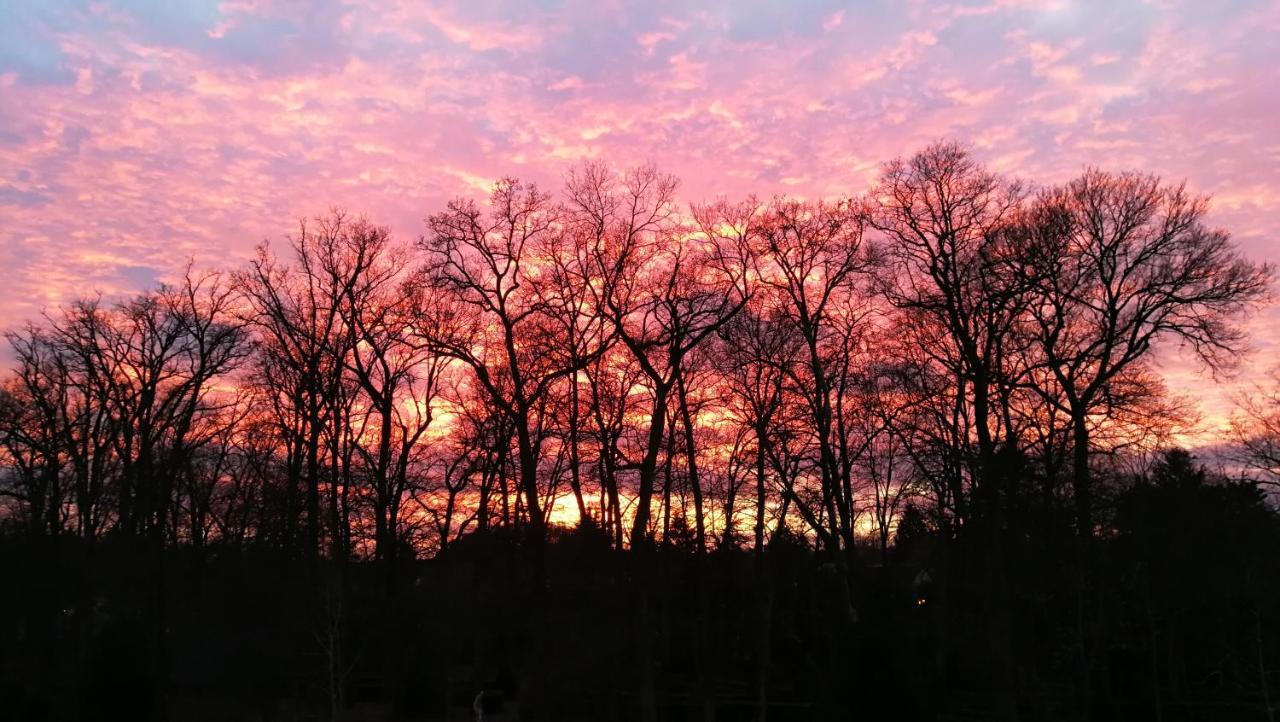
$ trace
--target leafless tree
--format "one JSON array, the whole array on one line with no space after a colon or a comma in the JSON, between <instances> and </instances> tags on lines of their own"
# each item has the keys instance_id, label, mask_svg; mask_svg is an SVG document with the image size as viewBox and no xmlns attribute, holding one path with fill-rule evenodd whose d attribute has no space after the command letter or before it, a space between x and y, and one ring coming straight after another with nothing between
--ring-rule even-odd
<instances>
[{"instance_id":1,"label":"leafless tree","mask_svg":"<svg viewBox=\"0 0 1280 722\"><path fill-rule=\"evenodd\" d=\"M1235 446L1234 459L1255 475L1259 482L1273 489L1280 489L1280 370L1272 370L1269 383L1253 390L1238 402L1239 408L1231 423L1230 436Z\"/></svg>"},{"instance_id":2,"label":"leafless tree","mask_svg":"<svg viewBox=\"0 0 1280 722\"><path fill-rule=\"evenodd\" d=\"M1131 173L1111 174L1091 169L1066 185L1042 193L1029 215L1035 299L1029 306L1037 348L1061 395L1043 394L1070 416L1073 447L1072 477L1078 533L1087 537L1093 533L1093 492L1089 465L1091 418L1108 398L1108 389L1127 369L1148 359L1157 340L1170 336L1188 345L1209 366L1222 369L1240 349L1244 335L1235 322L1267 291L1271 270L1242 258L1225 232L1205 226L1208 198L1191 196L1183 185L1167 186L1154 176Z\"/></svg>"}]
</instances>

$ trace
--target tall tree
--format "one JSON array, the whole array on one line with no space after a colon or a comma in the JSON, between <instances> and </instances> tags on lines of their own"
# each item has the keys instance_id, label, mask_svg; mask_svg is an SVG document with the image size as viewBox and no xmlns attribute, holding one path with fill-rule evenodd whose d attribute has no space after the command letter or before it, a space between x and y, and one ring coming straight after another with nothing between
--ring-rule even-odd
<instances>
[{"instance_id":1,"label":"tall tree","mask_svg":"<svg viewBox=\"0 0 1280 722\"><path fill-rule=\"evenodd\" d=\"M633 547L650 542L651 503L658 471L658 462L665 440L670 396L680 379L682 364L689 354L744 307L749 298L743 258L705 235L680 234L673 199L676 180L648 166L634 169L618 177L603 166L586 165L568 177L569 206L578 224L595 230L588 241L597 287L593 286L594 299L603 316L610 320L621 344L629 351L647 380L652 401L638 471L636 510L630 533Z\"/></svg>"},{"instance_id":2,"label":"tall tree","mask_svg":"<svg viewBox=\"0 0 1280 722\"><path fill-rule=\"evenodd\" d=\"M419 244L429 257L420 274L424 287L440 292L430 304L422 306L423 324L417 329L428 348L464 363L473 373L475 381L514 426L522 499L533 537L542 539L546 522L538 476L548 396L558 380L574 375L600 353L600 347L585 349L580 340L593 338L590 333L574 336L574 344L561 344L563 317L555 313L567 304L576 314L577 302L558 296L563 285L538 262L562 247L561 211L546 194L508 178L495 185L486 210L470 200L453 200L445 211L427 218L429 234Z\"/></svg>"},{"instance_id":3,"label":"tall tree","mask_svg":"<svg viewBox=\"0 0 1280 722\"><path fill-rule=\"evenodd\" d=\"M789 366L793 387L807 405L818 450L818 468L821 476L822 508L828 526L820 535L823 545L834 552L853 547L852 455L844 427L844 391L856 354L855 337L870 306L866 285L874 262L863 243L863 220L851 203L807 203L778 199L770 206L758 227L752 255L754 273L771 292L766 300L775 313L803 343L806 363Z\"/></svg>"},{"instance_id":4,"label":"tall tree","mask_svg":"<svg viewBox=\"0 0 1280 722\"><path fill-rule=\"evenodd\" d=\"M323 527L321 495L325 472L325 438L332 425L353 335L342 318L348 292L361 283L370 259L348 253L353 234L362 234L364 223L339 210L310 222L302 221L297 234L289 239L293 263L280 261L264 243L246 269L237 274L237 282L247 303L247 319L256 333L258 350L256 361L258 382L268 390L286 455L286 502L287 544L313 560L319 556ZM296 533L298 519L305 519L304 537L300 543Z\"/></svg>"},{"instance_id":5,"label":"tall tree","mask_svg":"<svg viewBox=\"0 0 1280 722\"><path fill-rule=\"evenodd\" d=\"M393 244L386 228L358 222L343 237L343 254L325 260L324 268L334 285L350 274L352 281L344 284L340 306L344 329L352 336L345 346L351 350L344 361L364 400L354 447L368 473L373 497L376 558L387 564L390 582L394 583L398 549L401 545L400 518L416 459L416 449L432 422L443 362L431 349L417 344L412 332L415 315L411 289L405 289L403 269L407 267L407 251Z\"/></svg>"},{"instance_id":6,"label":"tall tree","mask_svg":"<svg viewBox=\"0 0 1280 722\"><path fill-rule=\"evenodd\" d=\"M997 446L1017 440L1000 434L999 389L1008 380L1003 360L1013 341L1013 333L1029 292L1005 230L1018 213L1025 194L1020 185L1006 181L978 164L966 149L954 143L937 143L906 160L888 162L869 199L866 220L888 240L892 271L885 286L888 298L900 311L936 328L938 344L929 352L952 375L955 406L969 409L976 452L970 456L970 479L984 517L989 612L988 632L994 664L993 679L1002 718L1015 720L1013 656L1006 571L1003 558L1002 519L1008 475L997 463Z\"/></svg>"},{"instance_id":7,"label":"tall tree","mask_svg":"<svg viewBox=\"0 0 1280 722\"><path fill-rule=\"evenodd\" d=\"M24 331L6 334L17 360L16 372L0 389L0 446L4 451L4 465L8 478L0 487L0 495L17 500L26 525L32 533L56 535L63 531L67 491L63 470L70 452L67 445L74 389L62 352L43 329L29 325Z\"/></svg>"},{"instance_id":8,"label":"tall tree","mask_svg":"<svg viewBox=\"0 0 1280 722\"><path fill-rule=\"evenodd\" d=\"M1034 240L1030 245L1036 283L1035 302L1029 305L1038 352L1062 396L1044 395L1069 415L1072 432L1072 474L1077 532L1084 538L1093 534L1093 493L1089 462L1091 418L1108 398L1108 388L1127 371L1150 357L1155 343L1166 337L1183 341L1208 365L1221 369L1238 352L1244 337L1235 321L1267 291L1271 270L1241 257L1225 231L1211 229L1204 223L1209 200L1189 194L1184 185L1166 186L1155 176L1132 173L1112 174L1090 169L1074 181L1042 193L1029 216Z\"/></svg>"}]
</instances>

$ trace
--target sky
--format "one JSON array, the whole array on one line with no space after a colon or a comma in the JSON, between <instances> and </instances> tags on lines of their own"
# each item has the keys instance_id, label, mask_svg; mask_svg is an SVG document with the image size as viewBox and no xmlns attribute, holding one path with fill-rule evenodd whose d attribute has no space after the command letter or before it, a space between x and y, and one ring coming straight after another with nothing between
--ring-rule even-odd
<instances>
[{"instance_id":1,"label":"sky","mask_svg":"<svg viewBox=\"0 0 1280 722\"><path fill-rule=\"evenodd\" d=\"M603 159L621 167L649 161L682 178L682 201L783 193L810 198L855 195L868 189L881 163L944 137L962 142L992 168L1041 185L1065 181L1089 165L1152 172L1214 197L1211 224L1228 229L1252 258L1280 262L1280 2L1175 2L974 0L970 2L622 2L591 0L457 3L265 0L84 2L8 0L0 3L0 327L11 327L77 297L141 290L180 273L190 259L202 267L232 267L264 239L277 242L303 218L337 207L366 214L405 240L422 233L424 217L455 196L482 196L495 179L511 175L557 190L567 169L584 159ZM1229 410L1230 398L1280 358L1280 308L1253 319L1253 349L1232 384L1212 384L1185 355L1166 349L1161 366L1173 390L1199 402L1212 426Z\"/></svg>"}]
</instances>

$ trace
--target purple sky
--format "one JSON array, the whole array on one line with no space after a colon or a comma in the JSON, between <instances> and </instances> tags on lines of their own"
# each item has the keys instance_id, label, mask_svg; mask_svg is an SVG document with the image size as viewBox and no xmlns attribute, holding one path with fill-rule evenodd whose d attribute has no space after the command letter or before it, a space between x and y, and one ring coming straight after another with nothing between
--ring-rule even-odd
<instances>
[{"instance_id":1,"label":"purple sky","mask_svg":"<svg viewBox=\"0 0 1280 722\"><path fill-rule=\"evenodd\" d=\"M967 142L990 166L1038 183L1063 181L1087 165L1153 171L1215 197L1213 216L1256 259L1280 260L1277 236L1280 201L1280 4L1273 2L868 2L470 2L454 4L344 2L325 5L275 0L91 2L11 0L0 4L0 323L8 327L78 295L140 289L172 275L192 256L201 265L230 266L262 239L279 239L302 217L340 206L367 214L407 238L421 232L421 219L453 195L482 193L493 179L509 174L558 188L563 170L582 158L605 158L620 166L648 160L683 178L683 199L784 193L812 197L862 193L882 162L944 136ZM1199 397L1211 418L1221 415L1227 399L1173 353L1163 366L1175 390ZM1280 312L1270 311L1254 322L1256 353L1245 361L1246 380L1275 362Z\"/></svg>"}]
</instances>

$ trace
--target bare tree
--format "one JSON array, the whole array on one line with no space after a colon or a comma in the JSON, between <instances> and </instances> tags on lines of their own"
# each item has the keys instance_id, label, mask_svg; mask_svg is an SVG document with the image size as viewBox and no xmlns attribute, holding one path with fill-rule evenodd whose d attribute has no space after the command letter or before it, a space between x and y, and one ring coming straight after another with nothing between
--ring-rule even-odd
<instances>
[{"instance_id":1,"label":"bare tree","mask_svg":"<svg viewBox=\"0 0 1280 722\"><path fill-rule=\"evenodd\" d=\"M568 178L568 194L575 223L592 230L588 243L596 286L592 286L597 308L612 323L620 342L628 349L647 380L652 403L638 471L637 501L631 534L633 547L649 543L652 499L661 451L665 442L669 398L680 379L681 365L689 353L742 309L748 299L744 269L722 254L723 248L708 237L679 237L673 201L676 180L648 166L629 171L619 178L602 166L585 165Z\"/></svg>"},{"instance_id":2,"label":"bare tree","mask_svg":"<svg viewBox=\"0 0 1280 722\"><path fill-rule=\"evenodd\" d=\"M1062 397L1044 394L1070 416L1073 446L1072 480L1078 533L1087 538L1093 533L1093 494L1089 464L1091 419L1108 395L1108 387L1130 367L1148 358L1156 341L1169 336L1187 344L1206 364L1218 369L1229 363L1244 339L1236 320L1266 293L1272 270L1241 258L1226 232L1205 226L1208 198L1191 196L1183 185L1166 186L1155 176L1128 173L1115 175L1091 169L1069 184L1043 193L1030 214L1036 299L1030 306L1037 348Z\"/></svg>"},{"instance_id":3,"label":"bare tree","mask_svg":"<svg viewBox=\"0 0 1280 722\"><path fill-rule=\"evenodd\" d=\"M552 330L558 322L546 300L552 293L537 259L557 244L560 232L559 211L546 194L509 178L495 185L486 211L470 200L451 201L446 211L427 218L429 233L419 244L429 257L420 274L424 286L442 294L420 309L421 320L416 330L428 349L464 363L496 407L511 419L516 442L522 499L533 537L543 538L546 519L540 498L538 472L545 400L557 380L580 371L599 351L586 352L577 344L566 350Z\"/></svg>"},{"instance_id":4,"label":"bare tree","mask_svg":"<svg viewBox=\"0 0 1280 722\"><path fill-rule=\"evenodd\" d=\"M0 446L4 451L6 479L0 486L0 495L19 502L19 513L32 533L56 535L62 532L67 491L63 470L70 453L66 446L71 420L73 387L62 352L43 329L29 325L24 331L6 334L17 360L16 372L0 389Z\"/></svg>"},{"instance_id":5,"label":"bare tree","mask_svg":"<svg viewBox=\"0 0 1280 722\"><path fill-rule=\"evenodd\" d=\"M1001 717L1017 719L1013 690L1013 655L1001 534L1004 487L1009 474L997 464L997 446L1017 440L999 436L999 389L1009 379L1003 360L1013 341L1013 332L1026 303L1029 288L1004 232L1020 209L1025 194L1019 185L1007 182L979 165L963 147L952 143L938 143L907 159L888 162L868 201L866 220L888 240L892 270L884 287L890 301L905 314L916 316L910 323L936 340L929 354L953 376L952 396L958 417L969 412L977 452L970 456L970 477L985 520L989 618L988 628ZM968 437L959 440L968 447Z\"/></svg>"},{"instance_id":6,"label":"bare tree","mask_svg":"<svg viewBox=\"0 0 1280 722\"><path fill-rule=\"evenodd\" d=\"M397 552L400 546L400 514L408 490L416 449L431 423L444 359L417 343L411 330L415 319L412 292L403 286L403 270L407 264L407 252L391 243L387 229L357 222L340 238L344 246L342 256L326 258L323 264L332 284L341 286L344 291L340 306L344 327L352 338L343 345L351 350L344 361L366 401L356 439L364 439L368 430L376 441L353 444L368 472L373 496L376 558L387 563L389 579L394 584Z\"/></svg>"},{"instance_id":7,"label":"bare tree","mask_svg":"<svg viewBox=\"0 0 1280 722\"><path fill-rule=\"evenodd\" d=\"M818 455L823 511L827 524L819 535L824 546L835 553L853 546L852 456L844 429L842 390L848 381L855 350L852 346L869 304L865 288L859 288L874 264L863 243L862 219L850 203L806 203L778 199L768 208L754 241L753 271L772 292L766 300L773 312L804 343L805 363L787 366L793 388L809 409Z\"/></svg>"},{"instance_id":8,"label":"bare tree","mask_svg":"<svg viewBox=\"0 0 1280 722\"><path fill-rule=\"evenodd\" d=\"M299 544L294 531L300 517L306 519L305 540L300 545L307 557L314 559L320 552L322 527L321 492L324 472L326 431L333 429L331 415L341 405L337 402L353 335L345 326L343 308L349 290L360 284L369 259L347 254L351 233L362 231L360 222L341 211L332 211L328 216L299 224L299 233L289 239L294 263L281 263L264 243L247 269L237 274L237 281L248 306L247 319L257 334L257 372L259 381L269 392L286 455L286 536L290 547Z\"/></svg>"},{"instance_id":9,"label":"bare tree","mask_svg":"<svg viewBox=\"0 0 1280 722\"><path fill-rule=\"evenodd\" d=\"M1280 370L1272 370L1269 384L1254 389L1237 403L1239 408L1231 423L1230 436L1235 446L1233 453L1235 460L1255 475L1258 481L1274 489L1280 489Z\"/></svg>"}]
</instances>

